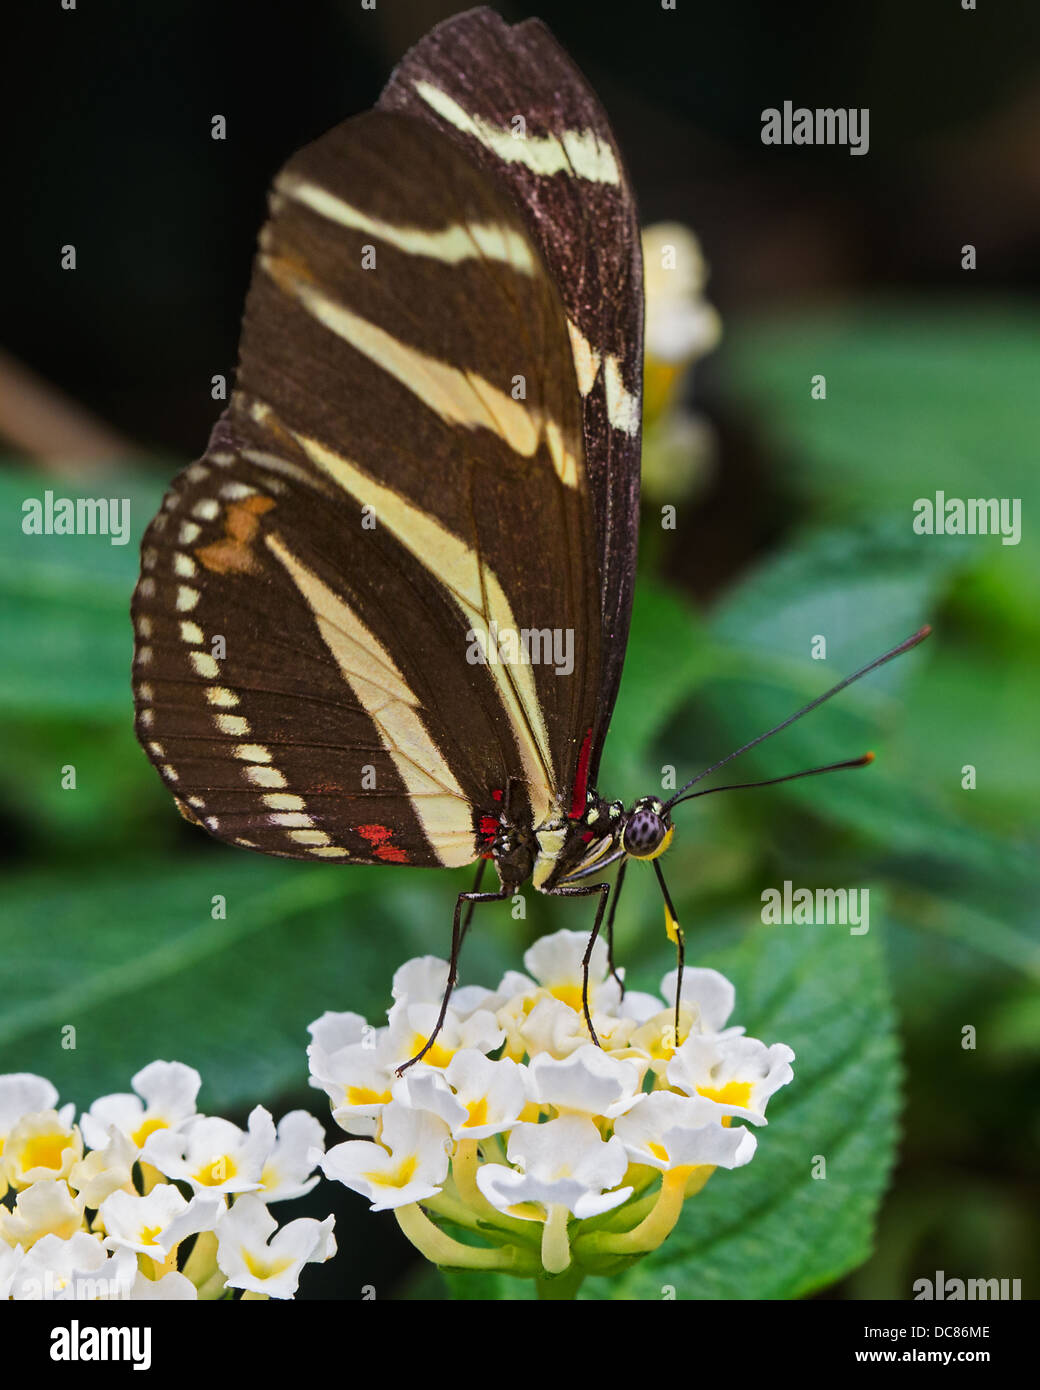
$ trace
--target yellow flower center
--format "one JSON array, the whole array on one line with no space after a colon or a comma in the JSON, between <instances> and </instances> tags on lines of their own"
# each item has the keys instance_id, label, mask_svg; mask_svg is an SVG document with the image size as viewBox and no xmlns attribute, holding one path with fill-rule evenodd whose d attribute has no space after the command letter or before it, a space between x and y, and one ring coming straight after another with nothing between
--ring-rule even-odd
<instances>
[{"instance_id":1,"label":"yellow flower center","mask_svg":"<svg viewBox=\"0 0 1040 1390\"><path fill-rule=\"evenodd\" d=\"M285 1257L280 1258L262 1257L257 1256L246 1250L243 1254L246 1266L250 1274L257 1279L265 1280L276 1276L288 1268L292 1261Z\"/></svg>"},{"instance_id":2,"label":"yellow flower center","mask_svg":"<svg viewBox=\"0 0 1040 1390\"><path fill-rule=\"evenodd\" d=\"M70 1142L67 1135L51 1133L30 1138L24 1145L22 1161L23 1172L38 1168L61 1169L63 1161L63 1152Z\"/></svg>"},{"instance_id":3,"label":"yellow flower center","mask_svg":"<svg viewBox=\"0 0 1040 1390\"><path fill-rule=\"evenodd\" d=\"M417 1157L413 1155L402 1159L396 1168L387 1173L376 1171L366 1173L362 1175L378 1186L392 1187L400 1189L406 1187L413 1177L417 1166Z\"/></svg>"},{"instance_id":4,"label":"yellow flower center","mask_svg":"<svg viewBox=\"0 0 1040 1390\"><path fill-rule=\"evenodd\" d=\"M168 1122L161 1117L155 1116L144 1120L138 1129L131 1134L131 1138L137 1147L142 1147L150 1135L158 1130L168 1128Z\"/></svg>"},{"instance_id":5,"label":"yellow flower center","mask_svg":"<svg viewBox=\"0 0 1040 1390\"><path fill-rule=\"evenodd\" d=\"M488 1121L488 1106L486 1097L480 1099L467 1105L468 1117L463 1127L473 1127L485 1125Z\"/></svg>"},{"instance_id":6,"label":"yellow flower center","mask_svg":"<svg viewBox=\"0 0 1040 1390\"><path fill-rule=\"evenodd\" d=\"M371 1088L358 1086L351 1086L346 1088L346 1099L348 1104L357 1106L388 1103L391 1099L391 1093L387 1091L380 1093Z\"/></svg>"},{"instance_id":7,"label":"yellow flower center","mask_svg":"<svg viewBox=\"0 0 1040 1390\"><path fill-rule=\"evenodd\" d=\"M196 1181L205 1186L219 1186L235 1177L237 1173L237 1167L234 1161L228 1154L214 1160L197 1171L194 1176Z\"/></svg>"},{"instance_id":8,"label":"yellow flower center","mask_svg":"<svg viewBox=\"0 0 1040 1390\"><path fill-rule=\"evenodd\" d=\"M454 1054L451 1049L436 1041L425 1054L422 1059L424 1063L435 1067L446 1068ZM427 1038L417 1033L412 1040L410 1056L416 1056L426 1044Z\"/></svg>"},{"instance_id":9,"label":"yellow flower center","mask_svg":"<svg viewBox=\"0 0 1040 1390\"><path fill-rule=\"evenodd\" d=\"M160 1226L142 1227L138 1233L139 1243L145 1245L154 1245L161 1228Z\"/></svg>"},{"instance_id":10,"label":"yellow flower center","mask_svg":"<svg viewBox=\"0 0 1040 1390\"><path fill-rule=\"evenodd\" d=\"M738 1106L745 1108L749 1107L751 1088L751 1082L731 1081L718 1088L704 1087L697 1088L699 1094L719 1103ZM727 1115L722 1117L722 1123L723 1127L729 1127L732 1117Z\"/></svg>"},{"instance_id":11,"label":"yellow flower center","mask_svg":"<svg viewBox=\"0 0 1040 1390\"><path fill-rule=\"evenodd\" d=\"M579 1013L583 1012L582 988L580 984L558 984L550 987L550 992L552 996L566 1004Z\"/></svg>"}]
</instances>

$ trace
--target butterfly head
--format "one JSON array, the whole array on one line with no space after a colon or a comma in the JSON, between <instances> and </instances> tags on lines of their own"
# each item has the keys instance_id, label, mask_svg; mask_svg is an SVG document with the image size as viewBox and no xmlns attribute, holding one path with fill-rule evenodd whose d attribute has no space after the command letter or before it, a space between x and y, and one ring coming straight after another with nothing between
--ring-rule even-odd
<instances>
[{"instance_id":1,"label":"butterfly head","mask_svg":"<svg viewBox=\"0 0 1040 1390\"><path fill-rule=\"evenodd\" d=\"M629 857L642 860L654 860L666 851L670 845L674 834L674 827L661 800L655 797L644 797L637 801L624 818L621 840L621 846Z\"/></svg>"}]
</instances>

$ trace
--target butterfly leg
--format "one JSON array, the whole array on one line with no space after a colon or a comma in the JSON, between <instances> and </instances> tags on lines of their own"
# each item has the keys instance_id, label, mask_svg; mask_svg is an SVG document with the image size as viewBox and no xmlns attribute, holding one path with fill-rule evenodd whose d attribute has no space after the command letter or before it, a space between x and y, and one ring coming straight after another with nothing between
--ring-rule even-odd
<instances>
[{"instance_id":1,"label":"butterfly leg","mask_svg":"<svg viewBox=\"0 0 1040 1390\"><path fill-rule=\"evenodd\" d=\"M475 905L473 895L478 894L486 867L489 860L482 857L479 861L465 917L462 926L459 944L461 948L472 921Z\"/></svg>"},{"instance_id":2,"label":"butterfly leg","mask_svg":"<svg viewBox=\"0 0 1040 1390\"><path fill-rule=\"evenodd\" d=\"M588 1001L589 969L592 952L599 933L611 885L606 882L590 885L560 885L548 891L547 896L575 897L588 896L598 893L600 897L593 926L582 962L583 972L583 983L582 1000L585 1019L592 1040L596 1046L601 1046L593 1025Z\"/></svg>"},{"instance_id":3,"label":"butterfly leg","mask_svg":"<svg viewBox=\"0 0 1040 1390\"><path fill-rule=\"evenodd\" d=\"M403 1072L420 1060L434 1043L444 1023L449 1001L457 980L457 969L462 937L465 929L462 924L463 904L469 904L466 927L475 904L481 902L501 901L511 896L515 888L504 884L497 892L483 893L472 890L458 894L453 921L452 944L448 978L439 1013L435 1026L422 1049L413 1057L396 1069L396 1075L401 1076Z\"/></svg>"}]
</instances>

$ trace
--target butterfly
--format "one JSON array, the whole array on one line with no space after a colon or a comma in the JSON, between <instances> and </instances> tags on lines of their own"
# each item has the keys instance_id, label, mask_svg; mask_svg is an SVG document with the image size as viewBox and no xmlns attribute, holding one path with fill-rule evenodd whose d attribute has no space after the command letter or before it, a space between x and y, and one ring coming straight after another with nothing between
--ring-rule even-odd
<instances>
[{"instance_id":1,"label":"butterfly","mask_svg":"<svg viewBox=\"0 0 1040 1390\"><path fill-rule=\"evenodd\" d=\"M585 967L585 1019L591 1033L587 967L611 891L601 872L620 860L607 936L629 859L653 863L682 969L683 936L658 861L673 839L672 812L698 780L770 735L753 740L664 799L646 795L629 807L598 794L598 767L622 673L632 600L637 545L643 309L639 224L630 181L604 111L587 81L538 20L510 26L485 8L443 22L405 55L372 111L346 121L295 155L275 179L245 308L236 387L202 457L177 476L142 541L140 577L133 596L135 732L185 817L225 842L263 853L340 865L478 866L477 883L455 903L449 978L434 1039L456 978L459 949L475 905L511 897L529 879L542 894L597 899ZM925 629L815 700L792 720L923 638ZM488 861L497 872L498 889L480 891ZM793 776L865 765L871 755Z\"/></svg>"}]
</instances>

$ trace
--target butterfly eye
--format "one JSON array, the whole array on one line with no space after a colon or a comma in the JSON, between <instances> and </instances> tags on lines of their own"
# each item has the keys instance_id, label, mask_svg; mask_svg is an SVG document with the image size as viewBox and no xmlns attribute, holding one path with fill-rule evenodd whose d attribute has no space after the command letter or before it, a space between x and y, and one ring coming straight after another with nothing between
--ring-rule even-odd
<instances>
[{"instance_id":1,"label":"butterfly eye","mask_svg":"<svg viewBox=\"0 0 1040 1390\"><path fill-rule=\"evenodd\" d=\"M630 816L626 824L623 836L623 847L631 857L639 859L653 859L666 848L671 836L672 828L659 814L649 809L636 809Z\"/></svg>"}]
</instances>

